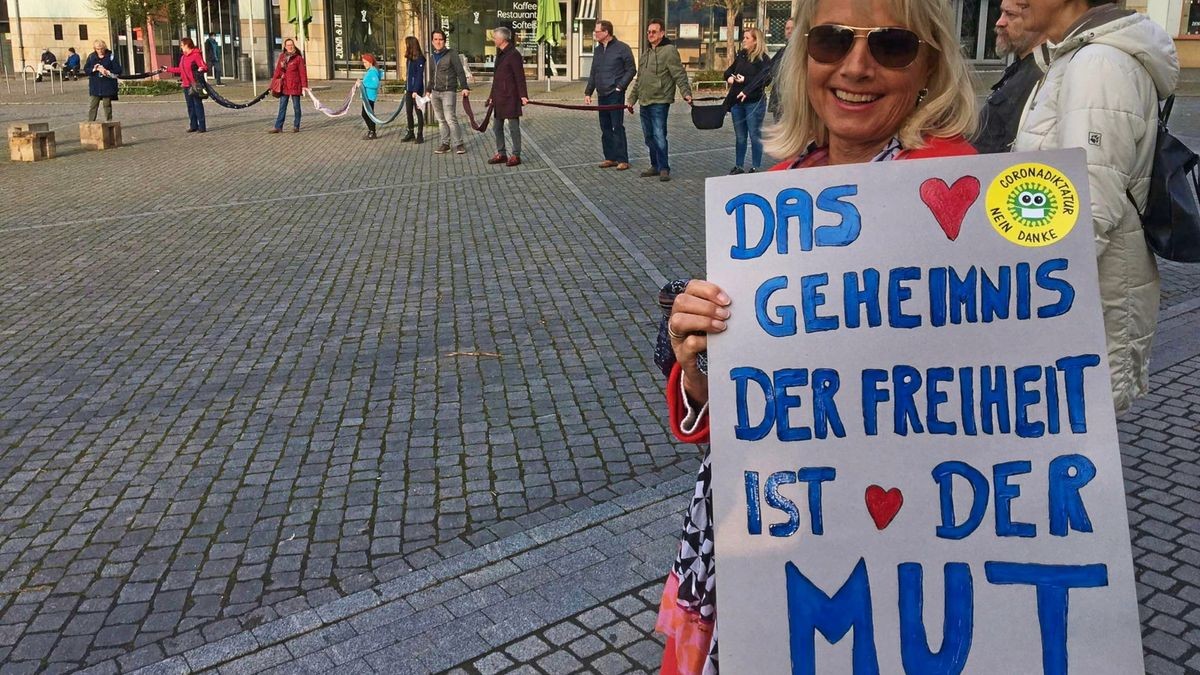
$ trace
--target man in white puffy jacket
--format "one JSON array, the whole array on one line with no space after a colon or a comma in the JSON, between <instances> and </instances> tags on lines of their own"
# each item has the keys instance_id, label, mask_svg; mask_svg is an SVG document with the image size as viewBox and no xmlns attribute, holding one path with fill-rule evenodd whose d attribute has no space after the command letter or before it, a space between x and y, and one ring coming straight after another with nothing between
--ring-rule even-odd
<instances>
[{"instance_id":1,"label":"man in white puffy jacket","mask_svg":"<svg viewBox=\"0 0 1200 675\"><path fill-rule=\"evenodd\" d=\"M1156 262L1144 239L1138 211L1145 207L1156 137L1159 101L1174 93L1179 73L1178 59L1172 38L1145 15L1121 9L1116 3L1099 0L1028 0L1026 27L1046 34L1049 40L1038 56L1048 62L1046 75L1027 103L1014 145L1016 152L1077 147L1086 149L1100 284L1115 407L1119 414L1148 389L1149 357L1159 309L1160 282Z\"/></svg>"}]
</instances>

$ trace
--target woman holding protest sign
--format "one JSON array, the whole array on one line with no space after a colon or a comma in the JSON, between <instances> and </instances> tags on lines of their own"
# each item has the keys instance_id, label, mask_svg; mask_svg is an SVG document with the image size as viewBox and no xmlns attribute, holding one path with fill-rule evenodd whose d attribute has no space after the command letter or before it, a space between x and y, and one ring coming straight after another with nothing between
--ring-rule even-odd
<instances>
[{"instance_id":1,"label":"woman holding protest sign","mask_svg":"<svg viewBox=\"0 0 1200 675\"><path fill-rule=\"evenodd\" d=\"M1025 21L1026 30L1043 33L1049 38L1050 68L1028 103L1013 149L1022 151L1077 147L1086 149L1092 213L1097 248L1100 285L1115 406L1120 413L1148 389L1148 362L1159 310L1160 284L1155 258L1147 246L1139 214L1146 206L1156 140L1158 103L1174 93L1180 71L1173 39L1144 14L1119 8L1118 3L1099 0L1028 0Z\"/></svg>"},{"instance_id":2,"label":"woman holding protest sign","mask_svg":"<svg viewBox=\"0 0 1200 675\"><path fill-rule=\"evenodd\" d=\"M771 153L788 159L772 170L976 154L965 138L975 125L975 104L970 75L959 48L949 4L939 0L799 0L794 33L778 72L782 116L767 142ZM710 463L706 453L685 519L681 547L666 582L656 628L667 636L662 674L713 674L718 670ZM667 395L672 431L681 441L700 443L708 441L707 334L724 331L732 315L728 297L719 287L702 279L669 283L659 298L668 315L660 331L656 361L668 376Z\"/></svg>"}]
</instances>

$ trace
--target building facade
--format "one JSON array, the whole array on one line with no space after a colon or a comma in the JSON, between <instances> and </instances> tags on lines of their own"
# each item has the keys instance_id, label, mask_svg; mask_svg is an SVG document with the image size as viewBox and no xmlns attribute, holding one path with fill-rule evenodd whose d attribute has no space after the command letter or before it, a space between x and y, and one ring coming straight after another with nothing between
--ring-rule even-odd
<instances>
[{"instance_id":1,"label":"building facade","mask_svg":"<svg viewBox=\"0 0 1200 675\"><path fill-rule=\"evenodd\" d=\"M538 0L463 0L445 15L436 13L432 0L399 0L387 17L380 12L380 0L311 0L311 20L304 24L303 48L311 79L356 78L362 74L361 54L375 53L390 80L403 74L403 40L406 35L419 35L424 48L427 33L435 27L447 31L450 45L466 55L473 71L486 77L495 57L489 30L498 25L510 26L525 57L527 75L532 79L578 80L588 77L593 46L592 29L596 19L613 21L616 36L640 51L646 23L652 18L662 18L688 69L695 71L722 67L726 59L727 19L723 1L712 7L707 0L559 0L563 39L556 47L534 44ZM177 59L179 37L189 35L200 45L210 32L220 42L224 75L249 79L251 74L266 78L286 39L299 37L300 27L287 16L288 0L184 0L182 18L154 17L143 26L129 26L123 17L105 17L86 0L0 0L0 62L13 74L24 64L36 64L44 47L58 55L71 46L85 53L94 39L103 39L137 71ZM1200 67L1200 0L1127 0L1127 7L1146 13L1175 37L1183 67ZM992 27L999 15L1000 0L951 0L961 45L968 59L976 64L999 64ZM783 45L783 24L793 12L793 0L746 0L735 19L735 34L748 25L763 28L771 52Z\"/></svg>"}]
</instances>

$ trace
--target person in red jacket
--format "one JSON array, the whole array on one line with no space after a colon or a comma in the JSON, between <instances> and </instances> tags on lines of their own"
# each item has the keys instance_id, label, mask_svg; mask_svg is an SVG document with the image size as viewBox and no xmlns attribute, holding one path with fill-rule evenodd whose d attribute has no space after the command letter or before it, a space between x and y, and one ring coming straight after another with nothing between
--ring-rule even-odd
<instances>
[{"instance_id":1,"label":"person in red jacket","mask_svg":"<svg viewBox=\"0 0 1200 675\"><path fill-rule=\"evenodd\" d=\"M272 81L272 91L278 91L279 107L274 126L269 133L281 133L284 124L289 100L293 103L293 132L299 132L301 121L301 97L308 86L306 67L303 55L299 51L291 38L284 41L284 51L277 60Z\"/></svg>"},{"instance_id":2,"label":"person in red jacket","mask_svg":"<svg viewBox=\"0 0 1200 675\"><path fill-rule=\"evenodd\" d=\"M781 120L768 138L767 151L786 159L771 170L975 154L965 137L975 129L976 111L970 75L960 51L949 4L941 0L800 0L793 35L779 70ZM713 675L718 672L711 478L711 466L706 452L686 517L680 549L665 586L656 629L667 636L662 674ZM672 432L683 442L708 442L707 335L724 331L728 322L740 320L740 313L720 287L703 280L679 281L663 292L676 292L661 334L670 344L655 357L669 374L666 393Z\"/></svg>"},{"instance_id":3,"label":"person in red jacket","mask_svg":"<svg viewBox=\"0 0 1200 675\"><path fill-rule=\"evenodd\" d=\"M201 53L190 38L185 37L180 40L182 54L177 67L166 67L166 71L180 76L189 118L189 124L188 133L197 132L206 133L206 121L202 97L193 92L193 84L203 84L201 73L205 73L208 69Z\"/></svg>"}]
</instances>

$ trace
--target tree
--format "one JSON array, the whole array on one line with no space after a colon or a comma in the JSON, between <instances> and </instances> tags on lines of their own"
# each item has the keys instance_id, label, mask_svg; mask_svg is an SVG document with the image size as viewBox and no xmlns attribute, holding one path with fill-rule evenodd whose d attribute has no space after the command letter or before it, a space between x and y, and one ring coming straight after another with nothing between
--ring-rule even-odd
<instances>
[{"instance_id":1,"label":"tree","mask_svg":"<svg viewBox=\"0 0 1200 675\"><path fill-rule=\"evenodd\" d=\"M732 64L737 52L737 19L741 14L745 4L745 0L694 0L693 9L698 11L704 8L721 8L725 10L727 34L726 40L727 56L727 65Z\"/></svg>"}]
</instances>

